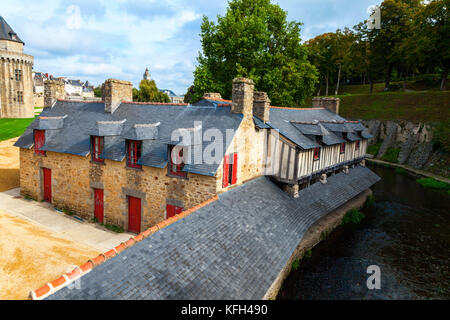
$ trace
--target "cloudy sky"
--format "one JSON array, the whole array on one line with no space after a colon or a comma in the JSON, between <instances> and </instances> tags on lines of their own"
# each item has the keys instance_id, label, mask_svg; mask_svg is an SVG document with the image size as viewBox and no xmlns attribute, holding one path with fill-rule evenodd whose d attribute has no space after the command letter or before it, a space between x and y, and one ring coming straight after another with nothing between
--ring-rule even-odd
<instances>
[{"instance_id":1,"label":"cloudy sky","mask_svg":"<svg viewBox=\"0 0 450 320\"><path fill-rule=\"evenodd\" d=\"M206 15L213 20L219 14L224 15L227 5L227 0L39 0L18 0L14 1L2 1L0 13L25 43L26 53L32 54L35 58L34 70L75 79L87 80L98 85L108 78L115 78L132 81L137 86L146 67L150 69L151 75L160 89L167 88L174 90L178 94L183 94L192 82L196 59L201 48L199 35L202 16ZM367 9L370 5L379 4L382 0L278 0L279 5L288 12L289 20L303 21L302 39L306 40L324 32L331 32L346 26L351 27L368 17Z\"/></svg>"}]
</instances>

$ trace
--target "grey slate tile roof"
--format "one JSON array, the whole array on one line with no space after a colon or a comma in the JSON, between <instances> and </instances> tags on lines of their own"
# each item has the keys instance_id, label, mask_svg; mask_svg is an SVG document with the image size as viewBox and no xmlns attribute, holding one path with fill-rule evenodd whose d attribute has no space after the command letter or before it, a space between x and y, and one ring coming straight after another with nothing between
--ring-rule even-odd
<instances>
[{"instance_id":1,"label":"grey slate tile roof","mask_svg":"<svg viewBox=\"0 0 450 320\"><path fill-rule=\"evenodd\" d=\"M97 267L81 278L81 289L64 288L47 298L51 300L66 299L233 299L261 299L286 263L310 226L316 221L364 191L378 181L379 177L367 168L358 166L350 170L349 174L342 173L329 177L326 185L318 183L300 191L300 198L295 199L287 195L266 177L259 178L220 195L218 200L200 209L188 216L159 231Z\"/></svg>"},{"instance_id":2,"label":"grey slate tile roof","mask_svg":"<svg viewBox=\"0 0 450 320\"><path fill-rule=\"evenodd\" d=\"M163 168L167 162L167 144L164 152L163 145L172 142L171 135L174 130L180 128L194 128L195 122L200 121L204 132L212 128L218 129L225 138L227 129L237 130L242 120L242 115L231 113L229 107L216 107L210 104L206 106L176 106L145 104L122 103L113 114L104 113L104 103L89 103L77 101L57 101L53 108L44 108L41 117L50 117L65 116L63 128L56 130L58 134L47 134L45 143L41 150L87 156L90 152L90 136L99 133L106 133L104 151L100 157L121 162L125 157L125 138L148 139L143 142L143 156L141 160L141 164ZM40 119L35 119L14 145L23 148L29 148L33 146L33 129L39 129ZM208 175L214 175L220 163L214 164L192 164L184 168L185 171ZM160 123L156 132L155 128L143 126L136 128L135 124L155 124ZM223 146L225 152L231 142L226 140ZM202 150L212 142L203 141ZM122 124L107 124L125 120ZM120 136L106 136L116 134L120 131ZM157 140L150 140L156 136Z\"/></svg>"},{"instance_id":3,"label":"grey slate tile roof","mask_svg":"<svg viewBox=\"0 0 450 320\"><path fill-rule=\"evenodd\" d=\"M23 42L9 25L1 15L0 18L0 40L8 40L23 43Z\"/></svg>"}]
</instances>

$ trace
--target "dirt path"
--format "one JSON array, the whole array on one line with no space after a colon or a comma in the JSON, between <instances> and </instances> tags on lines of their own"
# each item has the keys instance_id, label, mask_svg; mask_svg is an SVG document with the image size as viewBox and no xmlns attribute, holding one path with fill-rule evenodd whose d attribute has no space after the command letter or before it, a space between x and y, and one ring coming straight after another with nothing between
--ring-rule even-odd
<instances>
[{"instance_id":1,"label":"dirt path","mask_svg":"<svg viewBox=\"0 0 450 320\"><path fill-rule=\"evenodd\" d=\"M19 155L19 148L12 146L17 141L18 137L4 141L0 141L0 192L15 188L19 186L19 168L20 164Z\"/></svg>"},{"instance_id":2,"label":"dirt path","mask_svg":"<svg viewBox=\"0 0 450 320\"><path fill-rule=\"evenodd\" d=\"M5 299L27 299L30 291L40 287L45 284L57 278L62 274L71 271L76 265L80 265L99 254L95 249L58 237L58 235L30 222L8 214L4 211L0 211L0 230L1 234L0 241L0 300Z\"/></svg>"}]
</instances>

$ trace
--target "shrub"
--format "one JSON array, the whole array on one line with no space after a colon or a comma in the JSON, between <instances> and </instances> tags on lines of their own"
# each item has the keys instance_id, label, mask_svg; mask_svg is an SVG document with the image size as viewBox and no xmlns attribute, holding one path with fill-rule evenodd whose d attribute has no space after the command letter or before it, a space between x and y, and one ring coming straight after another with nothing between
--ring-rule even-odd
<instances>
[{"instance_id":1,"label":"shrub","mask_svg":"<svg viewBox=\"0 0 450 320\"><path fill-rule=\"evenodd\" d=\"M373 195L369 195L366 199L366 200L363 206L365 208L367 208L371 206L375 203L375 197Z\"/></svg>"},{"instance_id":2,"label":"shrub","mask_svg":"<svg viewBox=\"0 0 450 320\"><path fill-rule=\"evenodd\" d=\"M299 259L295 259L297 260L294 260L293 264L292 262L291 270L292 272L292 270L295 271L299 268L300 263Z\"/></svg>"},{"instance_id":3,"label":"shrub","mask_svg":"<svg viewBox=\"0 0 450 320\"><path fill-rule=\"evenodd\" d=\"M343 225L352 224L359 224L364 217L365 219L365 215L357 209L355 208L347 212L343 218L342 223Z\"/></svg>"},{"instance_id":4,"label":"shrub","mask_svg":"<svg viewBox=\"0 0 450 320\"><path fill-rule=\"evenodd\" d=\"M399 167L401 168L396 168L395 171L397 174L406 174L407 170L403 168Z\"/></svg>"},{"instance_id":5,"label":"shrub","mask_svg":"<svg viewBox=\"0 0 450 320\"><path fill-rule=\"evenodd\" d=\"M440 122L434 127L433 132L433 142L446 152L450 152L450 121L446 121L444 122Z\"/></svg>"},{"instance_id":6,"label":"shrub","mask_svg":"<svg viewBox=\"0 0 450 320\"><path fill-rule=\"evenodd\" d=\"M432 178L424 178L416 180L418 183L427 188L442 190L449 190L450 192L450 184L445 182L438 181Z\"/></svg>"},{"instance_id":7,"label":"shrub","mask_svg":"<svg viewBox=\"0 0 450 320\"><path fill-rule=\"evenodd\" d=\"M115 225L111 224L107 224L103 226L106 226L104 227L111 231L118 233L123 233L124 231L124 229L120 226Z\"/></svg>"},{"instance_id":8,"label":"shrub","mask_svg":"<svg viewBox=\"0 0 450 320\"><path fill-rule=\"evenodd\" d=\"M400 152L400 149L398 148L388 148L385 153L381 158L381 160L389 162L396 163L398 162L398 156Z\"/></svg>"},{"instance_id":9,"label":"shrub","mask_svg":"<svg viewBox=\"0 0 450 320\"><path fill-rule=\"evenodd\" d=\"M381 146L382 142L378 142L378 143L368 146L367 151L367 153L372 154L370 155L376 156L378 153Z\"/></svg>"}]
</instances>

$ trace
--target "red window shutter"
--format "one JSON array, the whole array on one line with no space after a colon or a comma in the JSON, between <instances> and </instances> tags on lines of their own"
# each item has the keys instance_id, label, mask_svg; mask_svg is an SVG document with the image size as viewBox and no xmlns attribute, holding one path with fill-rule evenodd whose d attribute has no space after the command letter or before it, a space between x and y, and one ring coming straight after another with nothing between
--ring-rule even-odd
<instances>
[{"instance_id":1,"label":"red window shutter","mask_svg":"<svg viewBox=\"0 0 450 320\"><path fill-rule=\"evenodd\" d=\"M223 175L223 186L224 188L228 186L229 184L229 155L225 155L224 158Z\"/></svg>"},{"instance_id":2,"label":"red window shutter","mask_svg":"<svg viewBox=\"0 0 450 320\"><path fill-rule=\"evenodd\" d=\"M236 184L237 180L237 172L238 158L238 154L236 153L234 153L233 158L232 175L232 184Z\"/></svg>"},{"instance_id":3,"label":"red window shutter","mask_svg":"<svg viewBox=\"0 0 450 320\"><path fill-rule=\"evenodd\" d=\"M40 148L44 145L45 141L45 131L43 130L34 130L34 135L35 153L38 154L45 155L45 151L41 151Z\"/></svg>"}]
</instances>

